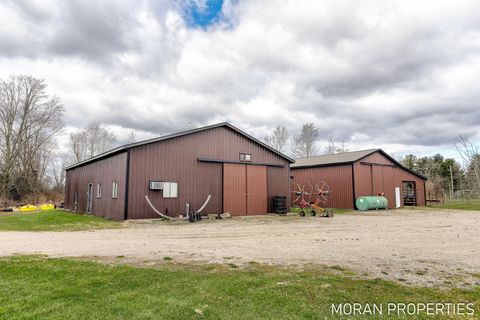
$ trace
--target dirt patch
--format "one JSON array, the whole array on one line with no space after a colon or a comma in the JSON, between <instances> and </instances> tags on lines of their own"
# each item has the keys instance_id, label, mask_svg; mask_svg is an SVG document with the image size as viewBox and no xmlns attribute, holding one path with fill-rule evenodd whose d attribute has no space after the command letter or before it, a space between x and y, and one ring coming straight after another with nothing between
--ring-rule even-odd
<instances>
[{"instance_id":1,"label":"dirt patch","mask_svg":"<svg viewBox=\"0 0 480 320\"><path fill-rule=\"evenodd\" d=\"M132 223L124 229L66 232L0 232L0 255L43 253L57 257L96 257L107 260L120 260L129 263L154 263L166 260L183 263L219 263L240 265L252 262L295 266L299 268L321 264L349 269L361 276L393 280L412 285L450 285L467 286L480 285L480 212L472 211L403 209L386 211L337 215L332 219L313 217L271 217L241 218L218 221L207 221L193 224L156 222Z\"/></svg>"}]
</instances>

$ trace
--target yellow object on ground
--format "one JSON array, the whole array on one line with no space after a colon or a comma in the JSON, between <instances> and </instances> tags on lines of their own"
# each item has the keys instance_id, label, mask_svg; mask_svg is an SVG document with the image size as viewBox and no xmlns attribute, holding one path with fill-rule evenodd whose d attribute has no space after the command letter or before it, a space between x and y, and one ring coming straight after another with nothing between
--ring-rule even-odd
<instances>
[{"instance_id":1,"label":"yellow object on ground","mask_svg":"<svg viewBox=\"0 0 480 320\"><path fill-rule=\"evenodd\" d=\"M44 204L39 206L40 210L45 211L52 210L56 207L52 204Z\"/></svg>"},{"instance_id":2,"label":"yellow object on ground","mask_svg":"<svg viewBox=\"0 0 480 320\"><path fill-rule=\"evenodd\" d=\"M38 207L33 205L26 205L21 207L20 206L20 211L23 212L27 212L34 211L38 210Z\"/></svg>"}]
</instances>

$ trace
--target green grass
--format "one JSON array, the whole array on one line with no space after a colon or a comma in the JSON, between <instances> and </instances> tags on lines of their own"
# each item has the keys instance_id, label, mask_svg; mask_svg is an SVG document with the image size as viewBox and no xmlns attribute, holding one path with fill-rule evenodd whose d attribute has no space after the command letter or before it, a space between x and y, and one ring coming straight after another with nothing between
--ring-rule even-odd
<instances>
[{"instance_id":1,"label":"green grass","mask_svg":"<svg viewBox=\"0 0 480 320\"><path fill-rule=\"evenodd\" d=\"M462 201L457 201L451 200L453 201L449 201L444 204L438 204L431 206L434 208L452 209L467 210L476 210L480 211L480 201L478 200Z\"/></svg>"},{"instance_id":2,"label":"green grass","mask_svg":"<svg viewBox=\"0 0 480 320\"><path fill-rule=\"evenodd\" d=\"M354 211L351 209L338 209L334 208L333 210L334 214L346 213L350 213ZM291 207L289 212L296 213L300 213L300 208L296 207ZM306 212L308 213L307 209Z\"/></svg>"},{"instance_id":3,"label":"green grass","mask_svg":"<svg viewBox=\"0 0 480 320\"><path fill-rule=\"evenodd\" d=\"M90 215L76 214L60 210L51 210L51 211L28 213L4 213L0 214L0 231L58 231L81 230L108 228L117 228L122 226L122 223L107 220L101 217L94 216Z\"/></svg>"},{"instance_id":4,"label":"green grass","mask_svg":"<svg viewBox=\"0 0 480 320\"><path fill-rule=\"evenodd\" d=\"M459 289L442 290L438 289L409 287L380 280L360 280L345 276L338 268L321 268L298 271L252 263L245 269L230 266L208 265L179 265L167 262L155 269L141 268L124 265L106 265L92 262L62 259L50 259L40 256L17 256L0 259L0 319L7 319L299 319L333 319L330 308L331 304L352 302L386 304L390 302L473 302L479 313L480 287L473 290ZM424 314L423 319L433 319ZM369 317L357 317L354 319L364 319Z\"/></svg>"}]
</instances>

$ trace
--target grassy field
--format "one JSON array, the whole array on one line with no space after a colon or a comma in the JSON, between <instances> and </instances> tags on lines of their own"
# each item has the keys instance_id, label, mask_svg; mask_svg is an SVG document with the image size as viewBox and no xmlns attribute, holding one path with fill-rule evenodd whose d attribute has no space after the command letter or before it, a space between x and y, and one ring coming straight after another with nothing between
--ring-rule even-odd
<instances>
[{"instance_id":1,"label":"grassy field","mask_svg":"<svg viewBox=\"0 0 480 320\"><path fill-rule=\"evenodd\" d=\"M155 269L140 268L123 265L107 265L91 262L62 259L50 259L40 256L18 256L0 259L0 319L225 319L304 319L333 318L330 308L331 303L354 302L365 303L459 301L474 302L477 309L480 302L480 287L474 290L417 288L409 287L378 280L354 280L339 267L325 268L307 271L297 271L253 264L245 269L238 269L235 265L225 266L212 265L200 266L177 265L167 259L164 264ZM433 318L425 315L425 319Z\"/></svg>"},{"instance_id":2,"label":"grassy field","mask_svg":"<svg viewBox=\"0 0 480 320\"><path fill-rule=\"evenodd\" d=\"M122 224L117 222L107 220L103 218L89 215L75 214L60 210L54 210L50 211L29 213L0 213L0 231L60 231L81 230L107 228L117 228L122 226Z\"/></svg>"},{"instance_id":3,"label":"grassy field","mask_svg":"<svg viewBox=\"0 0 480 320\"><path fill-rule=\"evenodd\" d=\"M480 201L478 200L462 201L456 201L452 200L442 204L434 205L431 207L436 208L450 209L469 210L476 210L480 211Z\"/></svg>"}]
</instances>

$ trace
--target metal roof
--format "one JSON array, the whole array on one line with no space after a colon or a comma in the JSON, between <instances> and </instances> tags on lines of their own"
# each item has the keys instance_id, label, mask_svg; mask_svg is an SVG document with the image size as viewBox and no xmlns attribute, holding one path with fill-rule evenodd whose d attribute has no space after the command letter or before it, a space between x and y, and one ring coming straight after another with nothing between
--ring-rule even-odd
<instances>
[{"instance_id":1,"label":"metal roof","mask_svg":"<svg viewBox=\"0 0 480 320\"><path fill-rule=\"evenodd\" d=\"M290 166L293 168L300 167L315 166L319 166L333 164L351 163L359 160L379 150L380 149L370 149L364 150L350 152L346 152L333 154L308 157L295 159L295 163Z\"/></svg>"},{"instance_id":2,"label":"metal roof","mask_svg":"<svg viewBox=\"0 0 480 320\"><path fill-rule=\"evenodd\" d=\"M224 122L216 124L193 129L159 137L138 142L127 144L110 150L106 152L101 154L77 163L69 166L65 168L67 170L100 160L119 153L127 150L132 148L175 138L204 131L215 128L226 127L244 136L276 154L285 159L291 163L295 163L295 160L289 157L273 148L261 141L241 130L227 122Z\"/></svg>"},{"instance_id":3,"label":"metal roof","mask_svg":"<svg viewBox=\"0 0 480 320\"><path fill-rule=\"evenodd\" d=\"M428 178L404 166L391 156L381 149L370 149L366 150L363 150L326 155L308 157L295 159L295 163L289 166L293 169L313 167L332 166L338 165L350 164L358 161L376 152L380 153L391 161L397 166L425 180L428 180Z\"/></svg>"}]
</instances>

